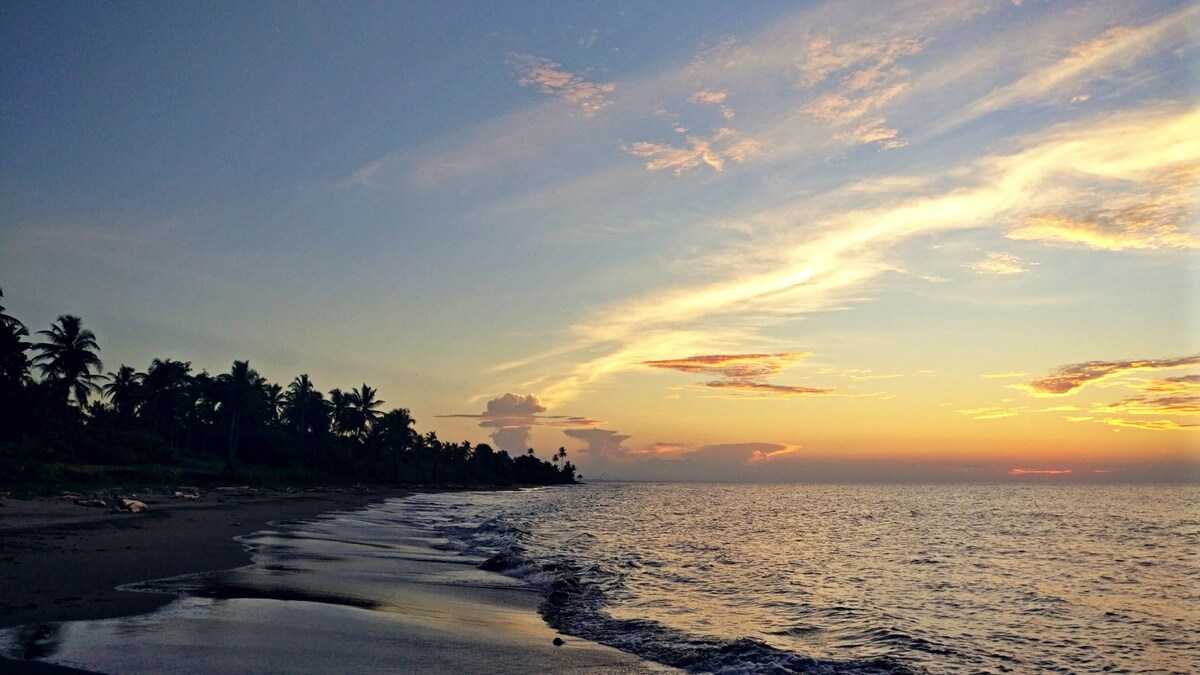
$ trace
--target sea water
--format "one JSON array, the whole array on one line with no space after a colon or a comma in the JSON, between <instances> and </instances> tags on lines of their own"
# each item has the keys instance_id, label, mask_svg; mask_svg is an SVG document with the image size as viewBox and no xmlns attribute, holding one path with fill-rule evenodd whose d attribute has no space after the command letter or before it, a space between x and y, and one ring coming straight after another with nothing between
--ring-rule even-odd
<instances>
[{"instance_id":1,"label":"sea water","mask_svg":"<svg viewBox=\"0 0 1200 675\"><path fill-rule=\"evenodd\" d=\"M404 596L425 584L463 586L473 594L528 588L543 596L542 615L555 629L689 670L740 673L764 672L879 673L1200 672L1200 486L931 486L650 484L599 483L527 490L422 494L305 523L283 523L243 539L255 564L235 571L176 578L142 585L142 589L182 593L184 597L149 616L29 627L0 634L0 648L10 655L122 672L318 672L323 663L342 672L390 672L419 633L397 631L389 612L414 600ZM430 607L429 630L436 631L439 608Z\"/></svg>"},{"instance_id":2,"label":"sea water","mask_svg":"<svg viewBox=\"0 0 1200 675\"><path fill-rule=\"evenodd\" d=\"M1200 673L1200 487L1187 486L936 485L877 486L835 485L596 484L571 488L505 493L420 494L410 500L409 520L444 534L469 556L501 555L493 561L509 574L548 586L547 571L570 570L582 592L559 595L545 613L557 628L671 664L742 670L802 670L816 663L844 663L850 670L925 669L932 673L1141 672Z\"/></svg>"}]
</instances>

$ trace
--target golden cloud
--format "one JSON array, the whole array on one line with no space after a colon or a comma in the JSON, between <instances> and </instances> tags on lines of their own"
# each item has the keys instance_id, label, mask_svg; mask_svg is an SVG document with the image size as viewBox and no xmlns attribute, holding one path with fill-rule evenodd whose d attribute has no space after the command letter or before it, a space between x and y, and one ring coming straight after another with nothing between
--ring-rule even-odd
<instances>
[{"instance_id":1,"label":"golden cloud","mask_svg":"<svg viewBox=\"0 0 1200 675\"><path fill-rule=\"evenodd\" d=\"M800 395L823 394L831 393L833 389L783 385L777 385L759 382L750 382L726 380L719 380L705 383L705 386L718 389L729 389L752 392L781 395Z\"/></svg>"},{"instance_id":2,"label":"golden cloud","mask_svg":"<svg viewBox=\"0 0 1200 675\"><path fill-rule=\"evenodd\" d=\"M1138 415L1200 415L1200 396L1171 396L1158 398L1140 397L1131 398L1103 406L1104 411L1112 413L1124 413Z\"/></svg>"},{"instance_id":3,"label":"golden cloud","mask_svg":"<svg viewBox=\"0 0 1200 675\"><path fill-rule=\"evenodd\" d=\"M1142 391L1149 393L1177 393L1200 392L1200 375L1188 375L1176 377L1166 378L1152 380L1137 387Z\"/></svg>"},{"instance_id":4,"label":"golden cloud","mask_svg":"<svg viewBox=\"0 0 1200 675\"><path fill-rule=\"evenodd\" d=\"M1043 214L1030 216L1020 225L1006 235L1009 239L1075 244L1098 250L1119 251L1134 249L1154 249L1167 248L1190 249L1200 248L1200 239L1182 230L1176 225L1159 221L1140 215L1126 219L1122 213L1113 216L1097 213L1091 217L1080 219L1072 216Z\"/></svg>"},{"instance_id":5,"label":"golden cloud","mask_svg":"<svg viewBox=\"0 0 1200 675\"><path fill-rule=\"evenodd\" d=\"M961 414L976 420L987 420L1000 419L1017 416L1021 412L1027 410L1026 408L981 407L983 408L965 409L956 410Z\"/></svg>"},{"instance_id":6,"label":"golden cloud","mask_svg":"<svg viewBox=\"0 0 1200 675\"><path fill-rule=\"evenodd\" d=\"M1200 110L1158 103L1134 110L1098 116L1080 123L1063 124L1022 139L1023 149L1009 154L986 156L943 175L956 184L929 194L912 194L907 186L930 184L931 178L916 176L904 180L864 181L834 193L804 220L806 227L794 227L811 202L801 200L740 217L735 224L747 232L748 243L700 261L711 269L702 282L665 288L610 305L571 327L576 339L549 355L532 358L529 363L585 356L574 363L555 366L566 371L544 387L542 393L559 402L606 378L648 360L680 353L702 353L712 345L754 339L753 328L790 317L849 305L863 284L896 267L886 257L897 244L932 233L990 226L999 218L1018 220L1026 213L1051 211L1050 205L1070 202L1099 184L1140 184L1152 171L1200 158L1200 138L1193 133L1200 120ZM714 318L736 314L741 319L713 335Z\"/></svg>"},{"instance_id":7,"label":"golden cloud","mask_svg":"<svg viewBox=\"0 0 1200 675\"><path fill-rule=\"evenodd\" d=\"M1011 386L1038 397L1049 397L1069 395L1087 384L1135 371L1141 371L1180 368L1200 365L1200 354L1182 358L1154 360L1119 361L1111 362L1095 361L1065 366L1050 375L1025 383Z\"/></svg>"},{"instance_id":8,"label":"golden cloud","mask_svg":"<svg viewBox=\"0 0 1200 675\"><path fill-rule=\"evenodd\" d=\"M1159 420L1129 420L1117 418L1107 419L1106 423L1112 426L1157 431L1193 431L1200 430L1200 424L1182 424L1175 421L1167 419Z\"/></svg>"}]
</instances>

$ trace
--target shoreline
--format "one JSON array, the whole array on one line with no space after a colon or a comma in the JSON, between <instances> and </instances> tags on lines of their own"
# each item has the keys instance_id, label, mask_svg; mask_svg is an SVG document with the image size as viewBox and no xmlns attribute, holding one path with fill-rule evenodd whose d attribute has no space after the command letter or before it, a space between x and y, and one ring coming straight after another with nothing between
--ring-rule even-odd
<instances>
[{"instance_id":1,"label":"shoreline","mask_svg":"<svg viewBox=\"0 0 1200 675\"><path fill-rule=\"evenodd\" d=\"M75 504L73 498L0 499L0 629L63 622L129 618L146 615L180 598L177 594L117 590L118 586L195 573L238 569L251 564L251 551L233 538L269 528L269 523L312 520L329 513L354 510L421 491L421 489L317 490L295 493L251 489L207 494L196 500L178 500L162 494L140 495L150 508L141 514L115 513ZM420 653L417 671L489 672L489 666L530 662L532 672L669 672L674 670L589 641L568 637L565 648L551 645L556 634L538 614L536 594L444 587L406 583L412 607L389 608L396 633L397 659ZM0 672L41 674L76 674L92 672L40 661L0 657ZM428 616L448 609L457 617L431 631ZM419 562L409 571L436 572L443 563ZM472 626L490 615L493 625L486 634L474 632ZM410 654L403 644L419 650Z\"/></svg>"},{"instance_id":2,"label":"shoreline","mask_svg":"<svg viewBox=\"0 0 1200 675\"><path fill-rule=\"evenodd\" d=\"M211 492L196 500L176 500L159 493L138 493L150 508L143 513L110 513L106 509L76 505L73 498L0 499L0 630L28 624L118 618L149 613L177 599L173 594L118 590L119 586L160 578L241 567L251 563L250 553L234 538L266 528L271 522L312 519L329 512L356 509L391 498L411 495L414 489L373 489L358 491L326 489L294 493L263 489L240 489L221 493ZM34 661L15 660L0 656L0 671L19 673L75 673L88 672Z\"/></svg>"}]
</instances>

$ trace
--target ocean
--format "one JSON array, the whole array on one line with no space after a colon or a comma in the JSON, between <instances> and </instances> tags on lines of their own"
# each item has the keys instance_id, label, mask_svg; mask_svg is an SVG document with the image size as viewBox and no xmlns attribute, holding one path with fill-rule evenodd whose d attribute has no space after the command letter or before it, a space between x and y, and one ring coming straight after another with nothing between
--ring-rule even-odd
<instances>
[{"instance_id":1,"label":"ocean","mask_svg":"<svg viewBox=\"0 0 1200 675\"><path fill-rule=\"evenodd\" d=\"M397 581L417 573L403 561L439 560L444 577L423 582L474 585L481 588L532 587L544 596L541 613L552 628L671 666L706 672L941 673L1200 673L1200 486L918 485L774 485L594 483L588 485L506 491L420 494L308 523L287 523L244 539L256 563L241 570L152 582L142 588L186 593L182 599L147 617L76 623L0 634L0 650L110 672L165 672L179 644L208 647L207 664L242 672L285 670L303 644L342 644L336 655L308 656L313 673L335 663L339 672L391 672L387 651L406 648L389 637L387 617L370 610L396 602ZM243 642L220 643L243 630L271 636L264 655Z\"/></svg>"},{"instance_id":2,"label":"ocean","mask_svg":"<svg viewBox=\"0 0 1200 675\"><path fill-rule=\"evenodd\" d=\"M411 499L412 521L443 533L467 554L482 557L506 550L514 554L508 573L546 584L540 566L557 565L571 570L585 592L566 598L550 617L554 627L667 663L690 666L716 648L715 666L750 671L812 667L805 659L847 665L851 671L925 669L932 673L1143 672L1200 673L1200 489L1194 486L593 484L578 489L423 495Z\"/></svg>"}]
</instances>

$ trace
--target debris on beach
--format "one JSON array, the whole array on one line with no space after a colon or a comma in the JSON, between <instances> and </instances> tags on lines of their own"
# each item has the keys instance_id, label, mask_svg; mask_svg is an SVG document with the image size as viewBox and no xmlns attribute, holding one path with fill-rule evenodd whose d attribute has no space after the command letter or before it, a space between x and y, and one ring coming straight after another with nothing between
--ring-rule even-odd
<instances>
[{"instance_id":1,"label":"debris on beach","mask_svg":"<svg viewBox=\"0 0 1200 675\"><path fill-rule=\"evenodd\" d=\"M260 488L252 487L248 485L242 486L226 486L214 488L214 491L219 495L218 502L224 497L237 497L241 498L254 497L258 496L262 491Z\"/></svg>"},{"instance_id":2,"label":"debris on beach","mask_svg":"<svg viewBox=\"0 0 1200 675\"><path fill-rule=\"evenodd\" d=\"M112 511L116 513L124 512L133 513L139 513L148 510L148 506L142 501L132 499L120 498Z\"/></svg>"},{"instance_id":3,"label":"debris on beach","mask_svg":"<svg viewBox=\"0 0 1200 675\"><path fill-rule=\"evenodd\" d=\"M201 496L198 490L190 489L192 490L186 489L180 490L175 490L172 496L176 499L193 500L199 500Z\"/></svg>"},{"instance_id":4,"label":"debris on beach","mask_svg":"<svg viewBox=\"0 0 1200 675\"><path fill-rule=\"evenodd\" d=\"M81 506L90 507L107 508L108 505L106 501L102 499L86 499L80 498L75 500L74 504Z\"/></svg>"}]
</instances>

